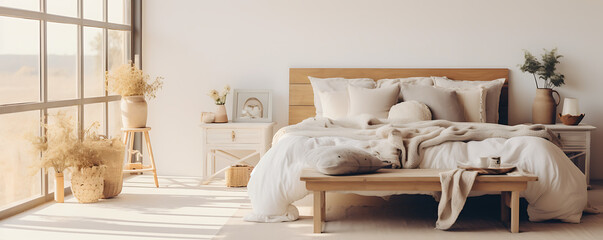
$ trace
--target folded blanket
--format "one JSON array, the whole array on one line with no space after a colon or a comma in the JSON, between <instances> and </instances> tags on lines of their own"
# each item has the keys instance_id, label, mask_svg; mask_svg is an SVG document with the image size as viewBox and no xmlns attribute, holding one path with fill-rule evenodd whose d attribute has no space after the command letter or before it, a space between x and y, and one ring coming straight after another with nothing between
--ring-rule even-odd
<instances>
[{"instance_id":1,"label":"folded blanket","mask_svg":"<svg viewBox=\"0 0 603 240\"><path fill-rule=\"evenodd\" d=\"M442 230L448 230L455 222L464 206L467 197L470 192L477 174L475 171L466 171L463 169L456 169L440 173L440 181L442 190L438 208L438 219L436 223L436 228Z\"/></svg>"}]
</instances>

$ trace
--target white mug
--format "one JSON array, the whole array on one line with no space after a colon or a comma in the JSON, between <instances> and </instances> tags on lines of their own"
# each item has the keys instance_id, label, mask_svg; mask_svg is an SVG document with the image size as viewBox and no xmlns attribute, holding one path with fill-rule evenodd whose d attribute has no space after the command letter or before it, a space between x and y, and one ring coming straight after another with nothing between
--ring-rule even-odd
<instances>
[{"instance_id":1,"label":"white mug","mask_svg":"<svg viewBox=\"0 0 603 240\"><path fill-rule=\"evenodd\" d=\"M210 123L214 122L215 118L215 114L212 112L202 112L202 122L205 123Z\"/></svg>"}]
</instances>

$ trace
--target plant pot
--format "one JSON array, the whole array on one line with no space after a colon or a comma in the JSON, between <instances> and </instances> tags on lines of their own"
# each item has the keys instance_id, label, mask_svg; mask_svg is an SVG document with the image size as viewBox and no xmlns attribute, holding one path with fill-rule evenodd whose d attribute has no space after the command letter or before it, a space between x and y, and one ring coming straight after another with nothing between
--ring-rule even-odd
<instances>
[{"instance_id":1,"label":"plant pot","mask_svg":"<svg viewBox=\"0 0 603 240\"><path fill-rule=\"evenodd\" d=\"M123 166L120 155L119 157L118 155L117 164L107 164L106 170L104 171L103 178L104 184L102 196L103 199L111 198L116 196L120 194L122 190L123 184Z\"/></svg>"},{"instance_id":2,"label":"plant pot","mask_svg":"<svg viewBox=\"0 0 603 240\"><path fill-rule=\"evenodd\" d=\"M106 169L106 166L95 166L93 167L80 169L73 172L71 180L73 194L80 203L93 203L98 201L103 195L104 186L104 182L103 175Z\"/></svg>"},{"instance_id":3,"label":"plant pot","mask_svg":"<svg viewBox=\"0 0 603 240\"><path fill-rule=\"evenodd\" d=\"M121 108L122 122L124 128L141 128L146 127L148 106L144 96L125 96L127 97L122 97L120 106Z\"/></svg>"},{"instance_id":4,"label":"plant pot","mask_svg":"<svg viewBox=\"0 0 603 240\"><path fill-rule=\"evenodd\" d=\"M214 123L227 123L228 121L227 113L226 110L225 105L216 105L216 109L215 114Z\"/></svg>"},{"instance_id":5,"label":"plant pot","mask_svg":"<svg viewBox=\"0 0 603 240\"><path fill-rule=\"evenodd\" d=\"M55 189L54 194L54 198L55 202L59 203L63 203L64 201L64 174L55 172L54 183Z\"/></svg>"},{"instance_id":6,"label":"plant pot","mask_svg":"<svg viewBox=\"0 0 603 240\"><path fill-rule=\"evenodd\" d=\"M536 95L533 103L532 110L532 122L536 124L554 124L556 121L556 109L559 103L560 97L559 93L557 91L547 88L537 88L536 91ZM557 94L558 99L556 102L553 96L553 93Z\"/></svg>"}]
</instances>

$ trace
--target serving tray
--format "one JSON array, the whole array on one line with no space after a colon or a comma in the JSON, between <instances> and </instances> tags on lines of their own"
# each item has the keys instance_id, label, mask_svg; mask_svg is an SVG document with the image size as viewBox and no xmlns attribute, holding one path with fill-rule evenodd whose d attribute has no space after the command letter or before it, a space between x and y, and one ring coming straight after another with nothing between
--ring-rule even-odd
<instances>
[{"instance_id":1,"label":"serving tray","mask_svg":"<svg viewBox=\"0 0 603 240\"><path fill-rule=\"evenodd\" d=\"M479 175L480 174L485 175L498 175L505 174L509 172L511 172L517 168L514 166L495 168L482 168L467 166L459 166L459 168L465 169L469 171L477 171Z\"/></svg>"}]
</instances>

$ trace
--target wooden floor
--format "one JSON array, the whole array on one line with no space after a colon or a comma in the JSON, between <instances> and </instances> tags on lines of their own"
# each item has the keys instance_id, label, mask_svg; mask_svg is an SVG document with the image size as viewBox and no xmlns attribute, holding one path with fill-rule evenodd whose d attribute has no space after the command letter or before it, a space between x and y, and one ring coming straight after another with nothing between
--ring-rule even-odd
<instances>
[{"instance_id":1,"label":"wooden floor","mask_svg":"<svg viewBox=\"0 0 603 240\"><path fill-rule=\"evenodd\" d=\"M582 224L569 224L556 222L538 223L527 222L523 215L519 234L510 234L498 219L499 206L498 197L486 197L470 198L457 223L451 231L434 230L438 204L429 196L411 196L393 197L388 201L378 198L353 195L329 194L327 202L328 214L324 234L312 234L312 195L295 203L299 206L302 217L299 221L285 223L265 224L244 222L241 217L250 212L250 205L245 188L226 188L223 181L216 181L208 185L200 185L201 178L171 177L159 176L159 188L155 187L152 175L142 175L127 180L124 184L124 191L116 198L93 204L79 204L71 197L66 198L65 204L49 203L12 217L0 221L0 240L23 239L97 239L101 240L120 239L299 239L344 239L348 240L425 239L479 239L484 240L507 239L603 239L603 215L585 215ZM603 210L603 184L599 183L588 193L591 203ZM343 207L337 207L337 201L344 201Z\"/></svg>"},{"instance_id":2,"label":"wooden floor","mask_svg":"<svg viewBox=\"0 0 603 240\"><path fill-rule=\"evenodd\" d=\"M331 194L327 197L328 221L325 227L325 233L319 234L312 234L313 223L312 218L312 194L296 203L302 216L301 220L286 223L266 224L244 222L241 217L250 212L250 208L239 210L226 224L217 235L216 239L344 239L348 240L359 239L365 240L406 239L479 239L484 240L507 239L603 239L603 214L584 216L581 224L573 224L551 221L540 223L528 222L525 210L525 203L522 199L521 232L513 235L502 224L499 219L499 196L489 196L477 197L468 199L467 203L456 224L448 232L434 229L437 213L437 204L432 197L416 195L408 196L395 196L386 201L380 198L338 194ZM589 192L590 203L603 210L603 184L600 182L595 184ZM337 201L347 202L341 207L335 206Z\"/></svg>"}]
</instances>

